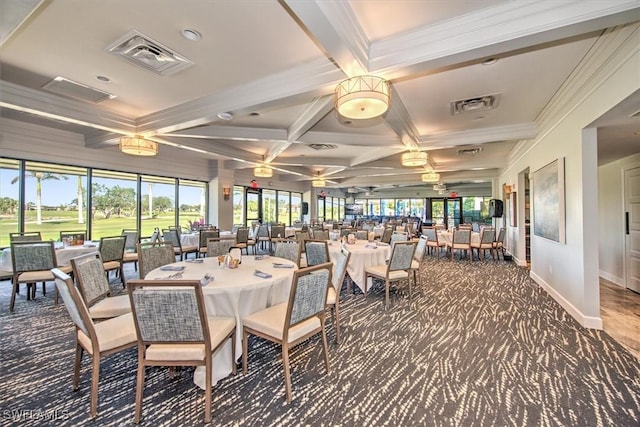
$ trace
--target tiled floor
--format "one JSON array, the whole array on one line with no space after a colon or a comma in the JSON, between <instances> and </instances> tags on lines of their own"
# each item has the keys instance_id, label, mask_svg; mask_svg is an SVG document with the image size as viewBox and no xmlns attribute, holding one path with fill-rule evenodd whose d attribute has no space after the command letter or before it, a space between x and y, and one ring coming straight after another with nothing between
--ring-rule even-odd
<instances>
[{"instance_id":1,"label":"tiled floor","mask_svg":"<svg viewBox=\"0 0 640 427\"><path fill-rule=\"evenodd\" d=\"M640 359L640 294L635 293L605 280L601 278L600 283L600 309L603 322L604 331L629 350L636 358Z\"/></svg>"}]
</instances>

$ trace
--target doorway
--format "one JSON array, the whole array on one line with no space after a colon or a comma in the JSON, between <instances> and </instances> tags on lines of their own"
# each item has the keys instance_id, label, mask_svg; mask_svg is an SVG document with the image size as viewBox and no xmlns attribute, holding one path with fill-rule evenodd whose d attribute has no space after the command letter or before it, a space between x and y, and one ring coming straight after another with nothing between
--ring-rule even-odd
<instances>
[{"instance_id":1,"label":"doorway","mask_svg":"<svg viewBox=\"0 0 640 427\"><path fill-rule=\"evenodd\" d=\"M625 287L636 292L640 292L640 167L637 167L625 170L624 175L625 235Z\"/></svg>"}]
</instances>

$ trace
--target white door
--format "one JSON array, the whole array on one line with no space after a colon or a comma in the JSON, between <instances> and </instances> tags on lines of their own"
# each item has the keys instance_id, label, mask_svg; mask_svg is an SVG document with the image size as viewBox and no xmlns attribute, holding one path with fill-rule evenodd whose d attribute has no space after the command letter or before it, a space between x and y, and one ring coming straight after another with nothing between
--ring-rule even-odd
<instances>
[{"instance_id":1,"label":"white door","mask_svg":"<svg viewBox=\"0 0 640 427\"><path fill-rule=\"evenodd\" d=\"M626 277L626 287L640 293L640 168L634 168L625 171L625 181L624 185L625 191L625 229L626 249L625 253Z\"/></svg>"}]
</instances>

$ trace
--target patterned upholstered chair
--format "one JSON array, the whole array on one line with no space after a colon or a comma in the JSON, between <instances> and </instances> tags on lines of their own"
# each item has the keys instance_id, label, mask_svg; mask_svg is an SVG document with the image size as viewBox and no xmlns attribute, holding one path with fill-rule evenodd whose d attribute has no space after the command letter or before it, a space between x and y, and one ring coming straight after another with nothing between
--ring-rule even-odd
<instances>
[{"instance_id":1,"label":"patterned upholstered chair","mask_svg":"<svg viewBox=\"0 0 640 427\"><path fill-rule=\"evenodd\" d=\"M123 229L121 235L125 237L125 251L123 257L123 264L132 263L137 271L138 262L137 245L140 241L140 233L136 230L131 230Z\"/></svg>"},{"instance_id":2,"label":"patterned upholstered chair","mask_svg":"<svg viewBox=\"0 0 640 427\"><path fill-rule=\"evenodd\" d=\"M364 293L366 299L368 282L369 278L377 278L385 281L385 307L389 306L389 292L390 284L396 282L406 280L408 283L410 300L412 296L411 285L411 279L409 273L412 267L413 257L416 249L417 243L412 241L406 241L402 242L397 242L392 246L392 250L390 258L387 264L372 266L365 268L365 286Z\"/></svg>"},{"instance_id":3,"label":"patterned upholstered chair","mask_svg":"<svg viewBox=\"0 0 640 427\"><path fill-rule=\"evenodd\" d=\"M175 256L173 247L171 242L145 242L137 245L137 251L139 255L139 277L144 279L149 272L159 267L170 264L175 262Z\"/></svg>"},{"instance_id":4,"label":"patterned upholstered chair","mask_svg":"<svg viewBox=\"0 0 640 427\"><path fill-rule=\"evenodd\" d=\"M36 284L42 282L43 295L46 295L46 282L55 280L50 270L56 267L56 259L53 241L20 241L11 244L11 250L13 270L13 276L12 281L13 285L10 303L10 311L14 311L15 299L19 291L20 284L27 284L27 300L35 298ZM65 267L66 272L71 272L71 267Z\"/></svg>"},{"instance_id":5,"label":"patterned upholstered chair","mask_svg":"<svg viewBox=\"0 0 640 427\"><path fill-rule=\"evenodd\" d=\"M300 267L301 250L301 246L299 242L295 241L281 241L276 246L275 253L275 257L285 258L293 262Z\"/></svg>"},{"instance_id":6,"label":"patterned upholstered chair","mask_svg":"<svg viewBox=\"0 0 640 427\"><path fill-rule=\"evenodd\" d=\"M83 230L79 231L60 231L60 235L59 239L62 243L66 237L66 239L71 239L77 241L79 240L83 242L86 240L86 232Z\"/></svg>"},{"instance_id":7,"label":"patterned upholstered chair","mask_svg":"<svg viewBox=\"0 0 640 427\"><path fill-rule=\"evenodd\" d=\"M271 226L270 237L270 253L274 252L275 243L276 245L279 240L286 238L285 233L286 235L286 227L283 225L273 225Z\"/></svg>"},{"instance_id":8,"label":"patterned upholstered chair","mask_svg":"<svg viewBox=\"0 0 640 427\"><path fill-rule=\"evenodd\" d=\"M227 255L232 247L236 247L235 239L221 238L210 238L207 242L207 257L214 257Z\"/></svg>"},{"instance_id":9,"label":"patterned upholstered chair","mask_svg":"<svg viewBox=\"0 0 640 427\"><path fill-rule=\"evenodd\" d=\"M123 262L126 237L124 236L115 236L111 237L102 237L100 243L99 251L103 264L105 274L108 278L110 272L115 270L117 275L119 274L124 288L126 285L126 281L123 269Z\"/></svg>"},{"instance_id":10,"label":"patterned upholstered chair","mask_svg":"<svg viewBox=\"0 0 640 427\"><path fill-rule=\"evenodd\" d=\"M234 317L207 316L200 281L163 280L130 280L128 286L137 337L138 349L138 362L136 396L135 423L141 420L145 374L146 366L205 366L205 423L211 423L212 379L212 354L229 338L232 345L232 372L237 372L234 360L235 346L234 334L236 325Z\"/></svg>"},{"instance_id":11,"label":"patterned upholstered chair","mask_svg":"<svg viewBox=\"0 0 640 427\"><path fill-rule=\"evenodd\" d=\"M428 252L432 253L435 249L438 258L439 259L441 251L446 245L445 241L440 242L438 236L436 227L423 227L422 231L423 235L427 238L427 246Z\"/></svg>"},{"instance_id":12,"label":"patterned upholstered chair","mask_svg":"<svg viewBox=\"0 0 640 427\"><path fill-rule=\"evenodd\" d=\"M238 227L236 230L235 242L235 246L240 248L241 250L245 250L246 254L249 254L249 247L254 246L255 242L253 240L249 240L249 227ZM254 252L255 254L255 247Z\"/></svg>"},{"instance_id":13,"label":"patterned upholstered chair","mask_svg":"<svg viewBox=\"0 0 640 427\"><path fill-rule=\"evenodd\" d=\"M393 234L393 229L389 227L388 227L386 228L385 228L381 237L380 241L384 243L390 244L391 242L391 238Z\"/></svg>"},{"instance_id":14,"label":"patterned upholstered chair","mask_svg":"<svg viewBox=\"0 0 640 427\"><path fill-rule=\"evenodd\" d=\"M400 242L407 241L409 237L407 232L393 232L390 239L390 244L393 245L397 242Z\"/></svg>"},{"instance_id":15,"label":"patterned upholstered chair","mask_svg":"<svg viewBox=\"0 0 640 427\"><path fill-rule=\"evenodd\" d=\"M417 280L418 276L424 257L427 246L428 241L426 236L422 236L418 239L412 263L412 267L414 282L414 284L418 284Z\"/></svg>"},{"instance_id":16,"label":"patterned upholstered chair","mask_svg":"<svg viewBox=\"0 0 640 427\"><path fill-rule=\"evenodd\" d=\"M116 317L94 324L92 319L82 298L76 289L71 278L65 273L58 269L53 269L52 273L55 277L56 287L75 326L76 349L75 356L73 382L73 390L75 391L79 389L80 372L82 357L85 351L89 354L92 360L92 366L90 414L93 418L97 415L100 360L105 356L119 352L136 346L137 341L133 318L131 313Z\"/></svg>"},{"instance_id":17,"label":"patterned upholstered chair","mask_svg":"<svg viewBox=\"0 0 640 427\"><path fill-rule=\"evenodd\" d=\"M329 240L330 236L329 235L329 230L321 229L313 229L312 232L312 236L314 240Z\"/></svg>"},{"instance_id":18,"label":"patterned upholstered chair","mask_svg":"<svg viewBox=\"0 0 640 427\"><path fill-rule=\"evenodd\" d=\"M269 232L267 224L262 224L257 227L256 232L254 235L255 245L260 247L263 250L265 250L265 245L270 243L271 238Z\"/></svg>"},{"instance_id":19,"label":"patterned upholstered chair","mask_svg":"<svg viewBox=\"0 0 640 427\"><path fill-rule=\"evenodd\" d=\"M17 232L15 233L10 233L10 243L29 242L38 241L42 241L41 232Z\"/></svg>"},{"instance_id":20,"label":"patterned upholstered chair","mask_svg":"<svg viewBox=\"0 0 640 427\"><path fill-rule=\"evenodd\" d=\"M357 240L368 240L368 231L364 230L358 230L357 232L356 230L355 236Z\"/></svg>"},{"instance_id":21,"label":"patterned upholstered chair","mask_svg":"<svg viewBox=\"0 0 640 427\"><path fill-rule=\"evenodd\" d=\"M179 256L181 261L191 253L197 255L199 248L196 246L184 246L182 245L179 232L175 229L163 229L163 240L167 241L172 243L174 250L174 254Z\"/></svg>"},{"instance_id":22,"label":"patterned upholstered chair","mask_svg":"<svg viewBox=\"0 0 640 427\"><path fill-rule=\"evenodd\" d=\"M485 258L486 252L489 249L492 259L495 259L494 254L494 245L496 238L495 228L488 227L484 227L481 232L479 242L470 244L471 248L471 254L473 259L473 251L476 250L478 255L478 259L481 260Z\"/></svg>"},{"instance_id":23,"label":"patterned upholstered chair","mask_svg":"<svg viewBox=\"0 0 640 427\"><path fill-rule=\"evenodd\" d=\"M80 293L92 319L97 320L102 319L106 319L118 316L131 312L129 300L127 295L111 296L111 290L103 266L99 253L95 252L76 257L71 259L71 263Z\"/></svg>"},{"instance_id":24,"label":"patterned upholstered chair","mask_svg":"<svg viewBox=\"0 0 640 427\"><path fill-rule=\"evenodd\" d=\"M305 240L304 245L305 243L306 262L308 267L329 262L330 262L328 247L326 240Z\"/></svg>"},{"instance_id":25,"label":"patterned upholstered chair","mask_svg":"<svg viewBox=\"0 0 640 427\"><path fill-rule=\"evenodd\" d=\"M203 230L201 229L199 233L199 253L198 255L203 257L207 255L208 250L207 243L209 239L219 238L220 236L219 231L212 229Z\"/></svg>"},{"instance_id":26,"label":"patterned upholstered chair","mask_svg":"<svg viewBox=\"0 0 640 427\"><path fill-rule=\"evenodd\" d=\"M325 317L328 288L331 284L332 264L328 263L297 270L294 274L288 302L275 305L242 318L243 330L243 372L247 374L248 336L254 335L281 345L285 379L286 399L288 403L292 401L291 382L289 360L289 349L299 343L318 333L321 334L327 374L330 368L325 327Z\"/></svg>"},{"instance_id":27,"label":"patterned upholstered chair","mask_svg":"<svg viewBox=\"0 0 640 427\"><path fill-rule=\"evenodd\" d=\"M498 259L499 261L499 253L498 251L502 252L503 259L504 261L504 255L505 249L504 245L505 233L505 229L503 226L499 231L498 235L495 242L494 243L494 249L496 253Z\"/></svg>"},{"instance_id":28,"label":"patterned upholstered chair","mask_svg":"<svg viewBox=\"0 0 640 427\"><path fill-rule=\"evenodd\" d=\"M462 229L454 230L451 240L451 243L447 245L447 249L451 254L451 260L454 261L454 250L464 251L465 255L469 252L471 252L471 229L470 228L466 229ZM471 255L471 261L473 258Z\"/></svg>"},{"instance_id":29,"label":"patterned upholstered chair","mask_svg":"<svg viewBox=\"0 0 640 427\"><path fill-rule=\"evenodd\" d=\"M351 253L345 248L341 248L340 252L336 256L336 260L332 277L332 285L328 289L326 306L332 311L333 322L336 332L336 343L340 342L339 308L339 302L340 294L344 280L346 276L346 271L351 255Z\"/></svg>"}]
</instances>

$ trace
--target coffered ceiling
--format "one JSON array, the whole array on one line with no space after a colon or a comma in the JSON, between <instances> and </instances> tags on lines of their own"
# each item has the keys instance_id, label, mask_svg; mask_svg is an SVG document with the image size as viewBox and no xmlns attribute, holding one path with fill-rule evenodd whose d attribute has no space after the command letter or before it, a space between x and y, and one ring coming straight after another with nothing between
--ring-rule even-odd
<instances>
[{"instance_id":1,"label":"coffered ceiling","mask_svg":"<svg viewBox=\"0 0 640 427\"><path fill-rule=\"evenodd\" d=\"M408 149L428 151L431 167L441 173L442 181L453 187L487 185L505 164L515 146L531 143L537 134L535 119L606 28L640 20L640 0L568 1L435 0L357 1L293 0L269 1L145 0L6 0L0 3L0 113L5 117L83 133L86 146L99 151L112 150L121 135L141 134L162 143L160 149L219 159L227 169L247 169L266 162L282 181L308 181L319 174L327 179L327 187L348 188L424 187L419 178L424 168L402 168L399 156ZM391 107L382 117L366 120L344 119L334 109L333 91L340 80L369 73L391 82ZM59 93L43 87L58 76L113 96L99 102L80 101L63 80ZM632 119L616 123L617 132L608 132L608 153L637 142ZM186 63L163 75L108 50L130 53L143 62L165 68L177 60ZM453 115L452 101L471 100L465 111ZM478 98L494 96L495 108L482 110ZM137 39L123 44L132 33L152 40L152 45ZM199 40L190 40L181 33L190 29L201 35ZM624 111L637 105L637 96Z\"/></svg>"}]
</instances>

